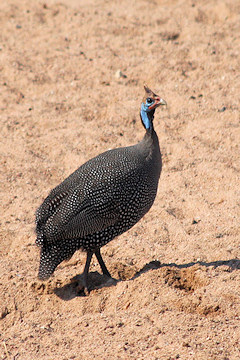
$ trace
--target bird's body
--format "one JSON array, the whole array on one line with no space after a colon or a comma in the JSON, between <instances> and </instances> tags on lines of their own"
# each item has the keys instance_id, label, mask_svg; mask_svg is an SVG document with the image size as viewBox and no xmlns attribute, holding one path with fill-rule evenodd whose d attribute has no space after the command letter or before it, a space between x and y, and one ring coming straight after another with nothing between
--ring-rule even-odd
<instances>
[{"instance_id":1,"label":"bird's body","mask_svg":"<svg viewBox=\"0 0 240 360\"><path fill-rule=\"evenodd\" d=\"M155 108L165 102L147 88L145 88L146 92L151 99L155 97L156 106L146 114L150 120L150 124L141 113L141 118L146 129L146 133L142 141L136 145L107 151L86 162L52 191L37 211L36 218L37 245L41 247L39 274L40 279L47 279L54 271L58 264L72 256L77 249L84 249L88 254L84 272L84 286L88 288L87 275L92 255L95 253L104 274L110 275L102 259L100 252L101 247L136 224L147 212L153 204L157 191L158 183L161 171L161 156L157 134L154 130L152 124Z\"/></svg>"}]
</instances>

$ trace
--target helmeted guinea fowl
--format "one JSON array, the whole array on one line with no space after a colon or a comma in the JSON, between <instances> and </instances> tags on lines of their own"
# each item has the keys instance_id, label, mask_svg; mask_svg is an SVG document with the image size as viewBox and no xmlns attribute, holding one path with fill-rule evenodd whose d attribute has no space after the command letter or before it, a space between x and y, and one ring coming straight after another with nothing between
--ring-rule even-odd
<instances>
[{"instance_id":1,"label":"helmeted guinea fowl","mask_svg":"<svg viewBox=\"0 0 240 360\"><path fill-rule=\"evenodd\" d=\"M107 151L91 159L81 166L58 186L51 191L49 195L38 209L36 213L36 229L37 237L36 244L41 247L39 272L38 277L42 280L48 279L55 269L62 261L70 258L76 250L81 249L87 251L87 258L83 274L83 286L88 292L88 273L92 255L95 254L102 270L105 275L111 276L106 267L100 253L100 248L117 236L128 230L134 225L146 214L153 204L156 195L162 164L158 138L153 126L154 113L156 108L161 105L166 105L166 102L145 86L145 95L141 104L140 116L146 132L141 142L132 146L119 148Z\"/></svg>"}]
</instances>

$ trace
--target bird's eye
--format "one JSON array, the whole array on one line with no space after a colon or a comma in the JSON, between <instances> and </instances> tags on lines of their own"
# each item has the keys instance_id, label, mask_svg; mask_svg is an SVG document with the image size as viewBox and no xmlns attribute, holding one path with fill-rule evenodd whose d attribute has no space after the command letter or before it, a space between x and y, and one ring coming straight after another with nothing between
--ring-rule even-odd
<instances>
[{"instance_id":1,"label":"bird's eye","mask_svg":"<svg viewBox=\"0 0 240 360\"><path fill-rule=\"evenodd\" d=\"M146 101L149 105L150 104L154 101L150 98L147 98Z\"/></svg>"}]
</instances>

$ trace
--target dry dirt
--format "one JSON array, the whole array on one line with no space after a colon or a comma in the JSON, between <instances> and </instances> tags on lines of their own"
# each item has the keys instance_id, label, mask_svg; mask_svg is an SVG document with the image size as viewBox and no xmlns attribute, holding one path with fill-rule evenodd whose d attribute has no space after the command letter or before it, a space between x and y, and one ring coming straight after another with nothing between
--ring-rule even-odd
<instances>
[{"instance_id":1,"label":"dry dirt","mask_svg":"<svg viewBox=\"0 0 240 360\"><path fill-rule=\"evenodd\" d=\"M239 116L240 84L240 2L235 0L170 0L107 1L101 0L24 1L10 0L0 3L0 34L1 182L0 300L0 358L5 360L78 359L146 359L150 360L171 359L227 360L240 359L240 299L239 218L240 212L239 161L240 127ZM102 276L95 258L92 263L90 278L94 288L88 297L78 296L76 281L84 266L85 254L78 251L69 262L62 263L48 283L42 284L37 279L39 251L35 244L34 223L35 211L50 190L88 159L107 149L134 144L145 134L138 116L145 82L168 102L168 108L156 110L155 128L159 136L163 157L163 167L157 199L149 213L132 229L101 249L108 268L118 281L113 284Z\"/></svg>"}]
</instances>

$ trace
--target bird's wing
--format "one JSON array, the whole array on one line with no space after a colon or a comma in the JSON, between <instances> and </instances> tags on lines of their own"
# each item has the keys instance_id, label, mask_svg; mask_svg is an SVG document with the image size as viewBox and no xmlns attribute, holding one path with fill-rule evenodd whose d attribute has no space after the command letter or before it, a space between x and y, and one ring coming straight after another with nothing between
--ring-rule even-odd
<instances>
[{"instance_id":1,"label":"bird's wing","mask_svg":"<svg viewBox=\"0 0 240 360\"><path fill-rule=\"evenodd\" d=\"M80 189L76 188L58 207L55 213L49 217L43 229L43 235L46 242L54 242L63 239L69 239L80 238L101 231L110 226L116 223L119 218L120 205L114 199L113 195L110 190L105 187L97 189L90 190L88 194L83 195Z\"/></svg>"},{"instance_id":2,"label":"bird's wing","mask_svg":"<svg viewBox=\"0 0 240 360\"><path fill-rule=\"evenodd\" d=\"M46 223L49 217L50 217L56 212L58 208L61 204L66 198L69 195L67 191L60 190L56 191L57 187L51 191L51 192L38 209L37 208L36 215L36 230L37 234L40 234Z\"/></svg>"}]
</instances>

